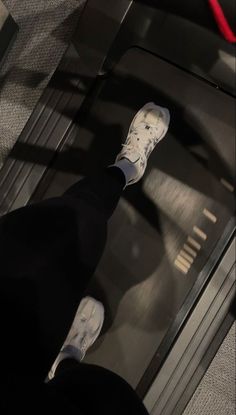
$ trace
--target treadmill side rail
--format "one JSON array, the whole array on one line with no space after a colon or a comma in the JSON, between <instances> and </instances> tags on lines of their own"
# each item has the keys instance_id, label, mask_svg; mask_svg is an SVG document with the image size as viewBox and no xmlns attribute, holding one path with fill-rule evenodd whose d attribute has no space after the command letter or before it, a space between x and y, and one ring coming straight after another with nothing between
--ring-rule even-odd
<instances>
[{"instance_id":1,"label":"treadmill side rail","mask_svg":"<svg viewBox=\"0 0 236 415\"><path fill-rule=\"evenodd\" d=\"M130 8L133 2L132 0L120 0L115 2L108 0L89 0L80 21L78 29L73 38L73 43L81 58L92 72L97 75L101 70L104 62L111 46L115 39Z\"/></svg>"},{"instance_id":2,"label":"treadmill side rail","mask_svg":"<svg viewBox=\"0 0 236 415\"><path fill-rule=\"evenodd\" d=\"M73 121L80 111L84 100L97 77L102 64L111 45L118 32L132 1L128 0L119 1L115 6L113 2L105 0L99 1L89 0L79 22L78 28L71 46L67 50L58 68L36 107L13 149L0 172L0 215L4 214L27 204L51 162L68 134Z\"/></svg>"},{"instance_id":3,"label":"treadmill side rail","mask_svg":"<svg viewBox=\"0 0 236 415\"><path fill-rule=\"evenodd\" d=\"M234 237L208 285L203 293L177 341L149 390L144 400L145 404L151 415L181 415L190 398L189 389L191 389L191 383L193 378L196 387L196 372L211 347L223 324L225 319L228 318L231 325L234 319L227 317L233 300L235 296L235 257L236 241ZM198 383L204 374L203 371L198 371Z\"/></svg>"}]
</instances>

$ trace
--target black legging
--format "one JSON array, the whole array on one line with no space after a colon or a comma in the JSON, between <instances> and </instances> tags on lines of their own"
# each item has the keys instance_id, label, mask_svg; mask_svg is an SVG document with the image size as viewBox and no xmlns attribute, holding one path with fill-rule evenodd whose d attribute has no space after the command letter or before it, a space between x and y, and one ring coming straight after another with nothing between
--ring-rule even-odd
<instances>
[{"instance_id":1,"label":"black legging","mask_svg":"<svg viewBox=\"0 0 236 415\"><path fill-rule=\"evenodd\" d=\"M141 415L147 413L143 406L127 383L107 370L69 360L60 364L54 380L45 385L44 380L67 334L84 291L93 275L105 247L107 230L107 222L117 205L125 185L125 179L121 170L114 166L103 171L95 177L83 179L68 190L62 197L51 199L19 209L5 216L0 219L0 270L1 282L0 303L1 343L0 349L2 378L5 384L0 401L6 414L14 412L15 404L18 409L20 404L24 406L24 412L39 413L50 408L76 409L78 414L122 414L127 413Z\"/></svg>"}]
</instances>

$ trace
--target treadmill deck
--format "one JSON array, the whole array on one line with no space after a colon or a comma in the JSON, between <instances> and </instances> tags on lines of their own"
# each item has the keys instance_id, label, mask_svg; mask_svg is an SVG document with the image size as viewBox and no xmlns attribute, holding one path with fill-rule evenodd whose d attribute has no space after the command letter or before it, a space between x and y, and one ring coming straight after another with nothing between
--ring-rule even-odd
<instances>
[{"instance_id":1,"label":"treadmill deck","mask_svg":"<svg viewBox=\"0 0 236 415\"><path fill-rule=\"evenodd\" d=\"M105 303L106 319L103 335L86 357L86 361L109 368L125 378L133 387L137 386L169 330L177 323L179 310L188 302L188 297L195 286L206 282L208 261L225 229L229 229L234 212L234 196L222 183L232 184L234 175L234 100L230 96L180 69L138 48L134 48L127 51L111 75L100 82L95 99L88 101L83 122L75 123L70 136L50 172L50 184L45 179L37 191L45 197L58 196L83 175L97 171L101 168L112 163L126 136L130 122L138 109L149 100L170 108L171 122L167 136L151 156L146 175L140 183L127 189L109 225L109 232L106 251L87 292ZM190 256L186 263L178 256L183 250Z\"/></svg>"}]
</instances>

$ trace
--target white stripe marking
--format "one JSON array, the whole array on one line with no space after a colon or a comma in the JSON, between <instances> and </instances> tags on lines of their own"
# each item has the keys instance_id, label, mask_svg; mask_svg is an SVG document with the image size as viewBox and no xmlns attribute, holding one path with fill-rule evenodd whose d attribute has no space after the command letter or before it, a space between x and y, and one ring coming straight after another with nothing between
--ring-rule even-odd
<instances>
[{"instance_id":1,"label":"white stripe marking","mask_svg":"<svg viewBox=\"0 0 236 415\"><path fill-rule=\"evenodd\" d=\"M204 208L203 213L206 217L214 223L218 222L217 221L217 218L213 213L208 210L209 209Z\"/></svg>"},{"instance_id":2,"label":"white stripe marking","mask_svg":"<svg viewBox=\"0 0 236 415\"><path fill-rule=\"evenodd\" d=\"M181 262L176 259L174 263L177 269L178 268L182 273L187 274L189 269L182 264Z\"/></svg>"},{"instance_id":3,"label":"white stripe marking","mask_svg":"<svg viewBox=\"0 0 236 415\"><path fill-rule=\"evenodd\" d=\"M226 179L222 178L221 177L220 181L225 188L231 192L234 192L234 188L232 184L229 183Z\"/></svg>"},{"instance_id":4,"label":"white stripe marking","mask_svg":"<svg viewBox=\"0 0 236 415\"><path fill-rule=\"evenodd\" d=\"M199 227L195 226L193 228L194 234L195 232L197 236L198 235L201 239L206 240L207 238L207 236Z\"/></svg>"},{"instance_id":5,"label":"white stripe marking","mask_svg":"<svg viewBox=\"0 0 236 415\"><path fill-rule=\"evenodd\" d=\"M193 256L191 256L188 254L183 250L181 250L180 253L181 256L187 260L188 260L192 265L194 261L192 257Z\"/></svg>"},{"instance_id":6,"label":"white stripe marking","mask_svg":"<svg viewBox=\"0 0 236 415\"><path fill-rule=\"evenodd\" d=\"M201 245L193 238L189 236L187 239L188 243L194 247L195 249L199 250L201 249Z\"/></svg>"},{"instance_id":7,"label":"white stripe marking","mask_svg":"<svg viewBox=\"0 0 236 415\"><path fill-rule=\"evenodd\" d=\"M179 254L177 257L177 260L183 264L186 268L190 269L191 265L191 263L185 259Z\"/></svg>"},{"instance_id":8,"label":"white stripe marking","mask_svg":"<svg viewBox=\"0 0 236 415\"><path fill-rule=\"evenodd\" d=\"M186 251L195 258L196 258L197 254L193 249L186 244L185 243L183 247L185 250Z\"/></svg>"}]
</instances>

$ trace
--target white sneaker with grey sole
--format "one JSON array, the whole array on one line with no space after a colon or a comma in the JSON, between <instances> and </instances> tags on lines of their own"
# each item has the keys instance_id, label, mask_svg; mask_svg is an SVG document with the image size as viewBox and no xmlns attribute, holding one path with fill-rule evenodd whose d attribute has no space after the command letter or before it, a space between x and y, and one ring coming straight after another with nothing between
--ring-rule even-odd
<instances>
[{"instance_id":1,"label":"white sneaker with grey sole","mask_svg":"<svg viewBox=\"0 0 236 415\"><path fill-rule=\"evenodd\" d=\"M168 130L170 119L170 114L168 109L156 105L152 102L145 104L138 112L131 123L126 141L123 145L123 147L116 160L115 166L122 168L121 160L128 160L132 165L132 178L128 181L127 185L135 183L141 179L144 174L149 156L156 146L165 136Z\"/></svg>"},{"instance_id":2,"label":"white sneaker with grey sole","mask_svg":"<svg viewBox=\"0 0 236 415\"><path fill-rule=\"evenodd\" d=\"M98 337L101 331L103 325L104 319L104 308L102 304L96 300L91 297L85 297L81 302L76 313L75 317L70 330L66 339L50 371L48 375L48 379L51 380L55 375L56 370L58 366L61 361L67 358L72 358L78 361L82 361L88 349L91 347Z\"/></svg>"}]
</instances>

